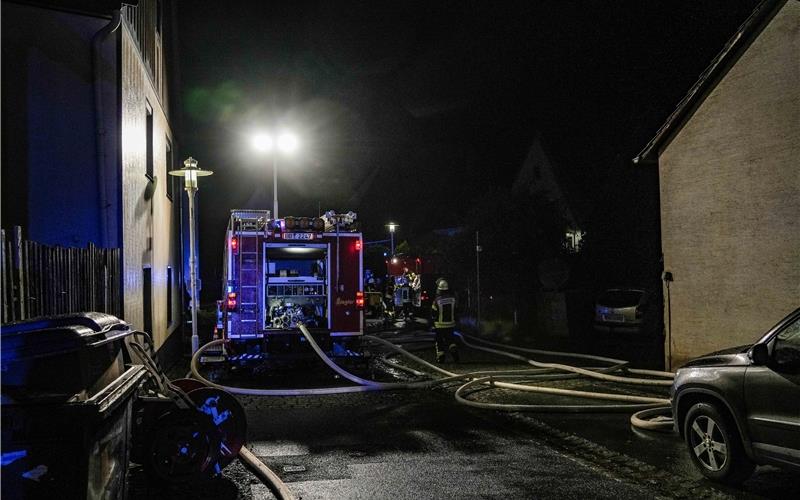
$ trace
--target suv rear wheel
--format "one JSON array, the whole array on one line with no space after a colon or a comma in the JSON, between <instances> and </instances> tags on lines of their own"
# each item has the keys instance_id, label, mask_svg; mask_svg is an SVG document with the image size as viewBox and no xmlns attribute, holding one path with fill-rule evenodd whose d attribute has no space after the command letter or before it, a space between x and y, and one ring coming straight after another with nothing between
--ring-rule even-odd
<instances>
[{"instance_id":1,"label":"suv rear wheel","mask_svg":"<svg viewBox=\"0 0 800 500\"><path fill-rule=\"evenodd\" d=\"M752 474L754 466L745 453L735 425L730 418L712 403L701 402L696 404L689 409L684 424L684 435L692 461L702 474L710 479L729 484L739 484Z\"/></svg>"}]
</instances>

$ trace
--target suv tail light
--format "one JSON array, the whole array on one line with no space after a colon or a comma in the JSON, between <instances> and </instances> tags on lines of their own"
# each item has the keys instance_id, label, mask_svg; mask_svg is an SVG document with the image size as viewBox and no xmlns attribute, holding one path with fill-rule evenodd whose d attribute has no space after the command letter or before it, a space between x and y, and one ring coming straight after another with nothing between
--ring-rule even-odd
<instances>
[{"instance_id":1,"label":"suv tail light","mask_svg":"<svg viewBox=\"0 0 800 500\"><path fill-rule=\"evenodd\" d=\"M362 310L364 307L364 295L363 291L358 291L356 292L355 303L357 309Z\"/></svg>"}]
</instances>

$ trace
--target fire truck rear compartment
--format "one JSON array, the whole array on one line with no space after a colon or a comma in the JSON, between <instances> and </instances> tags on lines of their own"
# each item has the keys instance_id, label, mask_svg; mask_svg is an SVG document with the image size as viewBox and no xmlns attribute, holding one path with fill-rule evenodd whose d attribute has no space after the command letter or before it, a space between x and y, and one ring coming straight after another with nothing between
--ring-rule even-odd
<instances>
[{"instance_id":1,"label":"fire truck rear compartment","mask_svg":"<svg viewBox=\"0 0 800 500\"><path fill-rule=\"evenodd\" d=\"M327 292L328 247L324 244L283 244L267 243L265 256L264 305L264 328L268 330L294 328L300 323L312 328L328 327Z\"/></svg>"},{"instance_id":2,"label":"fire truck rear compartment","mask_svg":"<svg viewBox=\"0 0 800 500\"><path fill-rule=\"evenodd\" d=\"M232 210L226 236L227 240L223 261L225 272L223 283L225 292L218 304L217 335L230 341L223 356L238 363L248 363L280 356L290 358L292 353L309 353L304 336L298 333L298 327L303 326L313 333L320 344L334 356L349 355L358 348L357 337L363 334L362 238L354 228L355 214L337 214L329 212L319 219L321 224L298 226L294 218L271 220L268 211L248 210Z\"/></svg>"}]
</instances>

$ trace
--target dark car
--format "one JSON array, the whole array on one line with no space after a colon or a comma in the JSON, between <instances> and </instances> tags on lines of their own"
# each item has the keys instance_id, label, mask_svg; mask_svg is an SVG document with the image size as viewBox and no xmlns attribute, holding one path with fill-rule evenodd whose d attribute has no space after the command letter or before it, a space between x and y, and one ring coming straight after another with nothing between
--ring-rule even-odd
<instances>
[{"instance_id":1,"label":"dark car","mask_svg":"<svg viewBox=\"0 0 800 500\"><path fill-rule=\"evenodd\" d=\"M734 484L741 482L751 474L756 464L770 464L800 470L800 307L766 333L755 344L718 352L691 361L677 371L672 389L672 410L676 429L684 439L693 462L703 475L717 481Z\"/></svg>"},{"instance_id":2,"label":"dark car","mask_svg":"<svg viewBox=\"0 0 800 500\"><path fill-rule=\"evenodd\" d=\"M650 308L651 294L647 290L636 288L614 288L603 291L596 300L595 306L594 329L600 332L610 333L615 331L637 333L643 330L646 314Z\"/></svg>"}]
</instances>

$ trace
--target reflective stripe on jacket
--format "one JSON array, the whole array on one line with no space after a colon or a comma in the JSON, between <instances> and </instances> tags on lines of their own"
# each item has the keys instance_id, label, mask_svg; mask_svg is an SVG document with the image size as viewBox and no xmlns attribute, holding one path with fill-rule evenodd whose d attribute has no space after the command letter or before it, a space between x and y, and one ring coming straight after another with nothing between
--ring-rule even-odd
<instances>
[{"instance_id":1,"label":"reflective stripe on jacket","mask_svg":"<svg viewBox=\"0 0 800 500\"><path fill-rule=\"evenodd\" d=\"M435 298L432 304L432 313L435 328L451 328L455 327L455 305L456 301L454 297L450 296L440 296Z\"/></svg>"}]
</instances>

